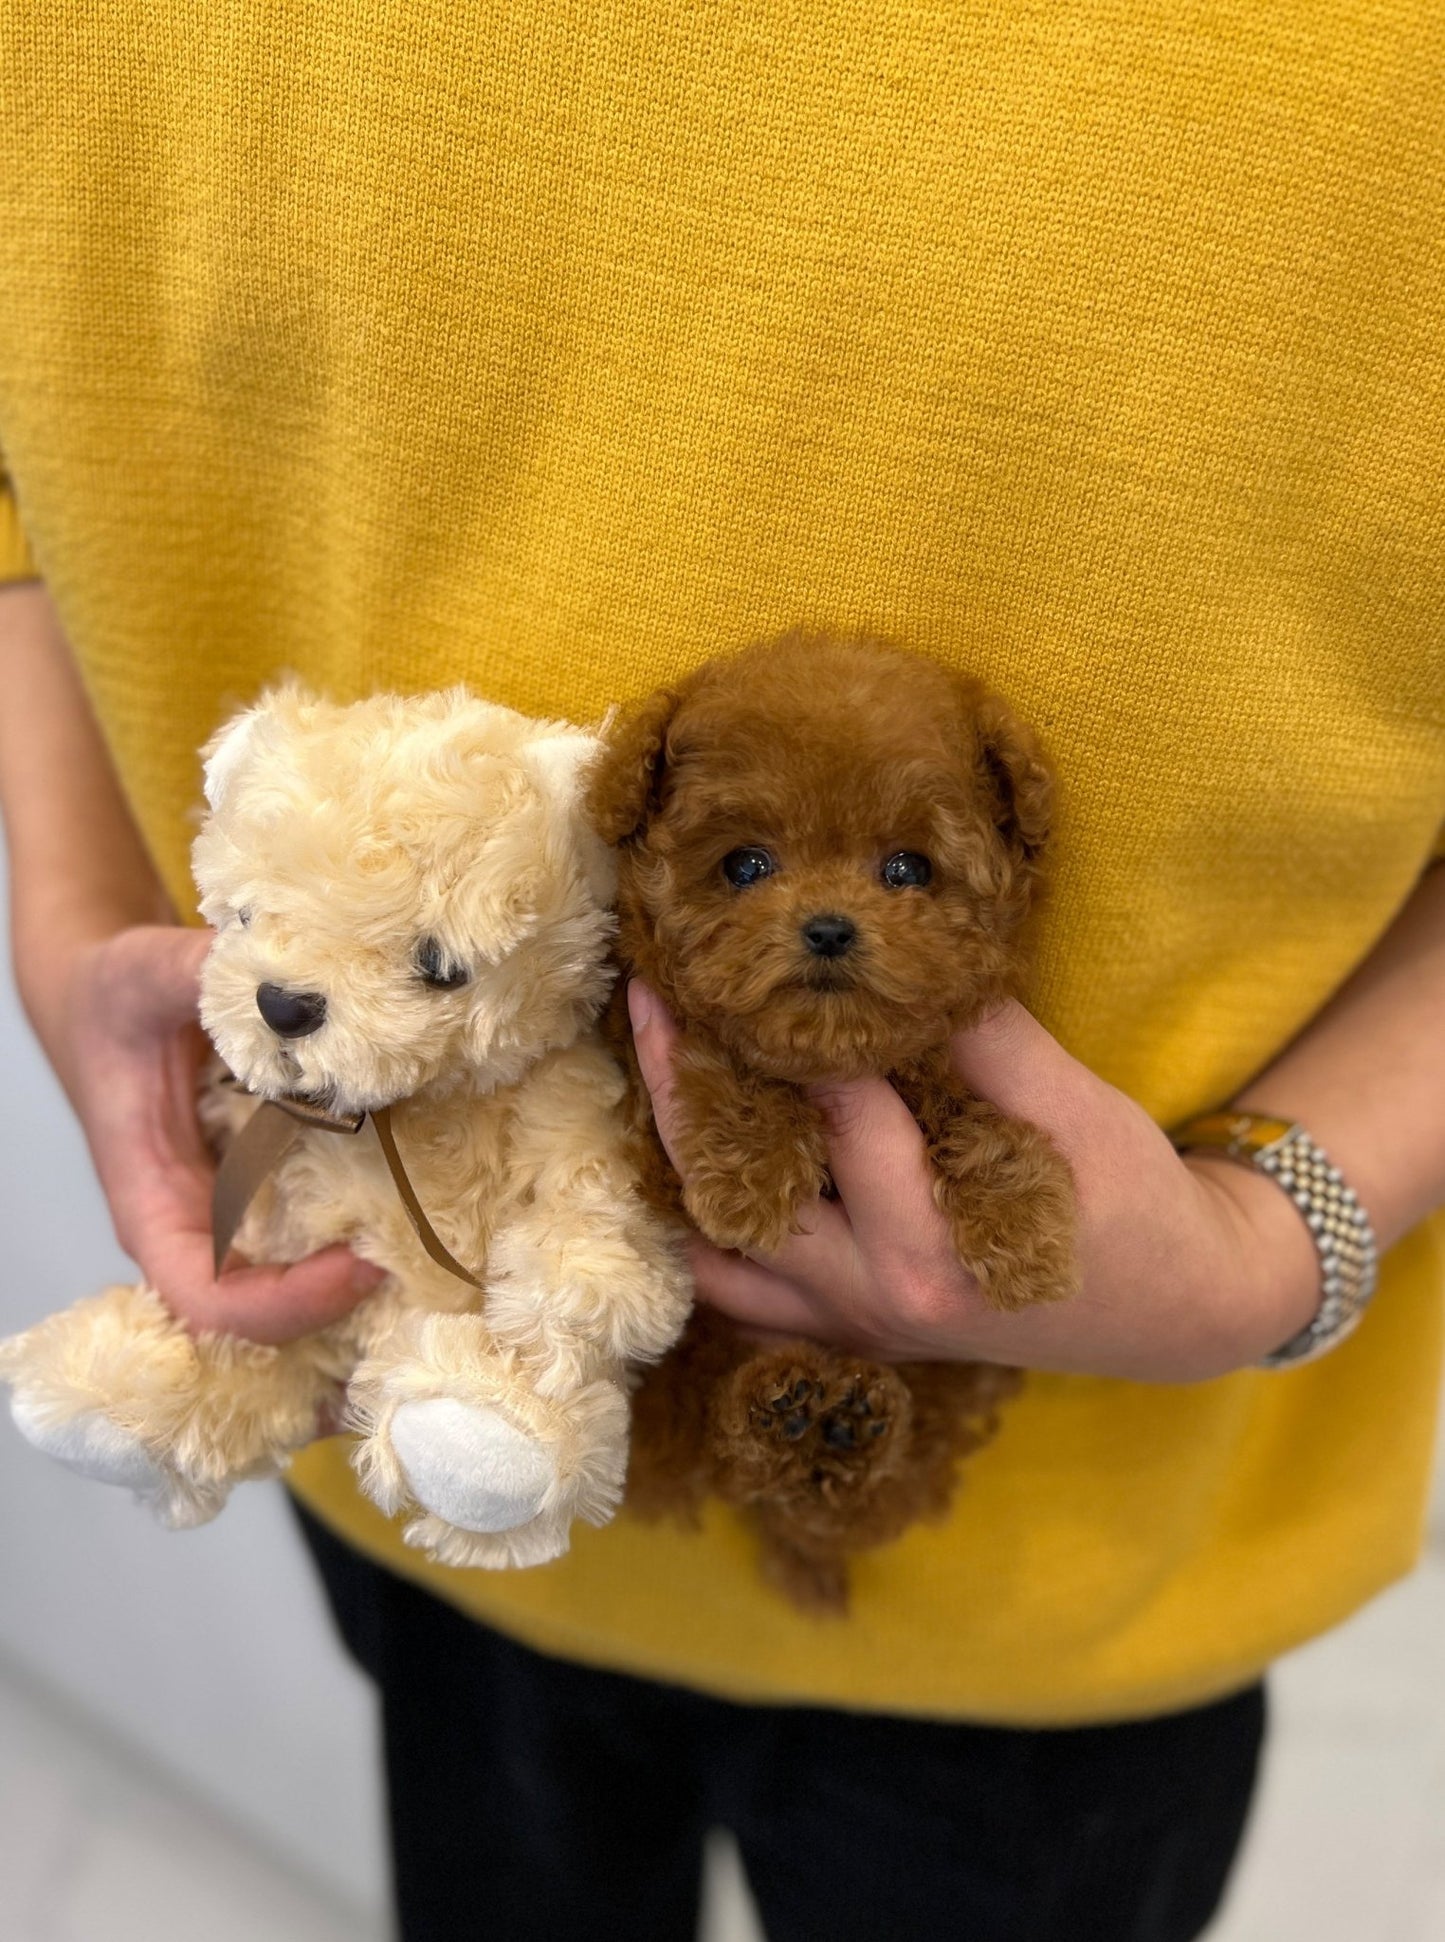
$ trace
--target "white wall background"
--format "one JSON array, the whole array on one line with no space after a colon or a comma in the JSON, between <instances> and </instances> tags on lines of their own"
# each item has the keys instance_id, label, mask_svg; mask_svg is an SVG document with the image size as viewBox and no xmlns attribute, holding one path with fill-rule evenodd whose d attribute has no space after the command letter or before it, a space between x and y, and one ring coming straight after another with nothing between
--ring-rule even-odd
<instances>
[{"instance_id":1,"label":"white wall background","mask_svg":"<svg viewBox=\"0 0 1445 1942\"><path fill-rule=\"evenodd\" d=\"M184 1780L186 1786L354 1908L375 1911L383 1900L384 1873L373 1712L368 1689L337 1648L277 1485L241 1488L217 1523L183 1535L162 1531L121 1491L90 1485L28 1450L0 1411L0 1651L21 1674L57 1691ZM133 1272L115 1243L80 1134L18 1011L8 975L0 972L0 1335Z\"/></svg>"}]
</instances>

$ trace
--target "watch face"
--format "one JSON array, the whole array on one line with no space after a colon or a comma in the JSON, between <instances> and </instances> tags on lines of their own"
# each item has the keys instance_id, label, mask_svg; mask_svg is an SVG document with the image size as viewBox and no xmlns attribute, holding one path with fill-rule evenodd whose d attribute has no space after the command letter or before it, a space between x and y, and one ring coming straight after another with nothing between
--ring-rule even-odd
<instances>
[{"instance_id":1,"label":"watch face","mask_svg":"<svg viewBox=\"0 0 1445 1942\"><path fill-rule=\"evenodd\" d=\"M1174 1142L1182 1151L1193 1147L1222 1149L1238 1157L1252 1157L1285 1139L1294 1129L1294 1121L1250 1113L1222 1111L1204 1115L1189 1122L1172 1135Z\"/></svg>"},{"instance_id":2,"label":"watch face","mask_svg":"<svg viewBox=\"0 0 1445 1942\"><path fill-rule=\"evenodd\" d=\"M1229 1115L1232 1132L1231 1144L1241 1151L1256 1154L1279 1142L1289 1135L1293 1129L1293 1122L1254 1114Z\"/></svg>"}]
</instances>

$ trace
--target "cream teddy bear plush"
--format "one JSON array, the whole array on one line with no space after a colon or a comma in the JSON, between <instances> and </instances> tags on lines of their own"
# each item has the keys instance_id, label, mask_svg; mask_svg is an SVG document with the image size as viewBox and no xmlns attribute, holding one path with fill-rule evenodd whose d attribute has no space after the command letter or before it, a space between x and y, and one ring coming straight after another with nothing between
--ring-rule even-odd
<instances>
[{"instance_id":1,"label":"cream teddy bear plush","mask_svg":"<svg viewBox=\"0 0 1445 1942\"><path fill-rule=\"evenodd\" d=\"M537 722L459 691L338 706L284 687L232 721L205 750L208 813L192 853L202 912L217 932L201 977L201 1018L236 1082L208 1078L201 1113L221 1144L235 1138L263 1100L294 1099L339 1115L378 1113L352 1136L303 1126L249 1206L235 1244L252 1261L288 1262L342 1240L389 1276L347 1319L281 1348L185 1331L149 1287L114 1287L0 1345L15 1420L32 1443L87 1474L132 1487L173 1527L212 1518L236 1480L273 1473L314 1434L344 1383L362 1485L385 1511L412 1510L407 1539L449 1565L538 1564L565 1551L573 1518L605 1523L620 1498L626 1460L629 1364L659 1357L682 1329L690 1290L672 1232L640 1202L620 1111L624 1081L592 1027L610 982L612 861L582 816L583 779L597 740L569 725ZM385 1129L440 1248L434 1260L415 1230L379 1143Z\"/></svg>"}]
</instances>

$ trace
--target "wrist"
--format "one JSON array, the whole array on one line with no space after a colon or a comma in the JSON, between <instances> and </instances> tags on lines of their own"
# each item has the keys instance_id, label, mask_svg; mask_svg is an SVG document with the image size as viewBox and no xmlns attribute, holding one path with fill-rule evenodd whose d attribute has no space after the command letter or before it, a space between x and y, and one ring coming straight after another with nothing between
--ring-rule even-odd
<instances>
[{"instance_id":1,"label":"wrist","mask_svg":"<svg viewBox=\"0 0 1445 1942\"><path fill-rule=\"evenodd\" d=\"M1225 1234L1226 1273L1217 1295L1223 1307L1221 1330L1235 1368L1255 1366L1308 1325L1319 1309L1322 1287L1320 1260L1311 1233L1297 1207L1276 1181L1233 1160L1204 1152L1190 1152L1185 1159L1186 1170Z\"/></svg>"},{"instance_id":2,"label":"wrist","mask_svg":"<svg viewBox=\"0 0 1445 1942\"><path fill-rule=\"evenodd\" d=\"M26 952L18 935L14 955L15 983L22 1007L46 1058L75 1110L79 1110L79 1072L75 1041L75 1023L83 1009L76 996L78 986L88 983L90 961L99 941L77 936L56 940L54 950Z\"/></svg>"},{"instance_id":3,"label":"wrist","mask_svg":"<svg viewBox=\"0 0 1445 1942\"><path fill-rule=\"evenodd\" d=\"M105 1008L106 968L120 941L154 928L156 919L126 919L114 912L105 920L97 910L89 922L77 922L27 947L23 933L17 928L14 957L17 992L37 1040L75 1110L83 1116L84 1035L88 1025L94 1025ZM174 922L161 919L164 928L174 928Z\"/></svg>"}]
</instances>

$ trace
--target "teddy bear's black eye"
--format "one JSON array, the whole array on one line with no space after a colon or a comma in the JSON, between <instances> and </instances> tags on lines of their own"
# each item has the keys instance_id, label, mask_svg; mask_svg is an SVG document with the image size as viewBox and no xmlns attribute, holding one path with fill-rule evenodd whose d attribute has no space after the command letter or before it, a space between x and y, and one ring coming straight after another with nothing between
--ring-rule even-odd
<instances>
[{"instance_id":1,"label":"teddy bear's black eye","mask_svg":"<svg viewBox=\"0 0 1445 1942\"><path fill-rule=\"evenodd\" d=\"M749 846L737 849L727 854L722 863L722 871L728 882L736 888L747 887L773 874L776 867L773 857L764 849Z\"/></svg>"},{"instance_id":2,"label":"teddy bear's black eye","mask_svg":"<svg viewBox=\"0 0 1445 1942\"><path fill-rule=\"evenodd\" d=\"M904 851L896 853L888 858L883 865L881 874L883 882L890 887L921 887L930 883L932 872L931 863L927 857L918 853Z\"/></svg>"},{"instance_id":3,"label":"teddy bear's black eye","mask_svg":"<svg viewBox=\"0 0 1445 1942\"><path fill-rule=\"evenodd\" d=\"M415 967L423 982L433 989L448 990L459 988L468 982L470 974L466 966L449 963L436 939L428 936L418 945L414 959Z\"/></svg>"}]
</instances>

